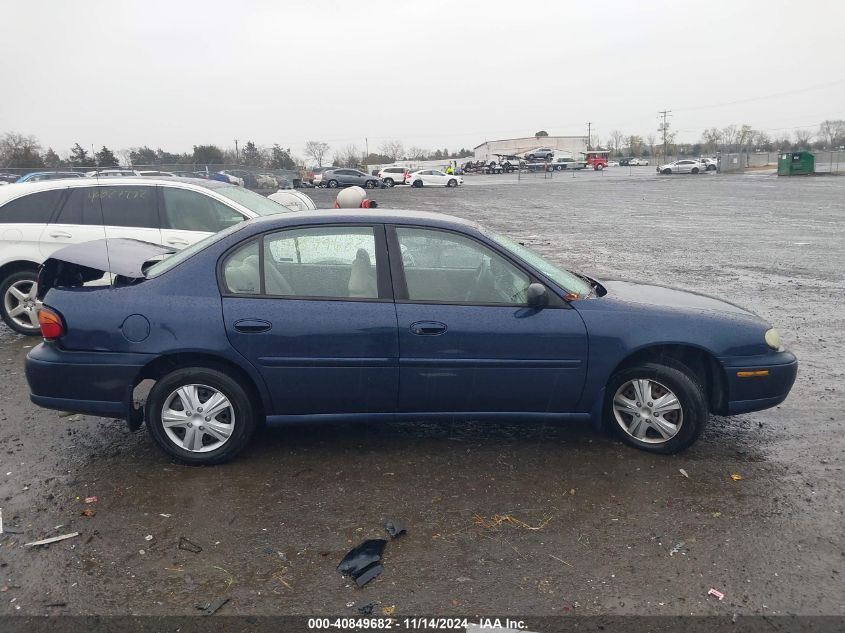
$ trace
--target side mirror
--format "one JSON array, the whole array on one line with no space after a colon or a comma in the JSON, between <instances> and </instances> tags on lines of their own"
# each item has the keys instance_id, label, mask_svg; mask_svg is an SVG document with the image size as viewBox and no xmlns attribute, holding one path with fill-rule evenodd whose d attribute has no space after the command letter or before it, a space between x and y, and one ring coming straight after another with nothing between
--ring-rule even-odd
<instances>
[{"instance_id":1,"label":"side mirror","mask_svg":"<svg viewBox=\"0 0 845 633\"><path fill-rule=\"evenodd\" d=\"M532 307L539 308L545 307L549 301L548 291L544 285L540 283L531 283L527 289L526 296L528 305Z\"/></svg>"}]
</instances>

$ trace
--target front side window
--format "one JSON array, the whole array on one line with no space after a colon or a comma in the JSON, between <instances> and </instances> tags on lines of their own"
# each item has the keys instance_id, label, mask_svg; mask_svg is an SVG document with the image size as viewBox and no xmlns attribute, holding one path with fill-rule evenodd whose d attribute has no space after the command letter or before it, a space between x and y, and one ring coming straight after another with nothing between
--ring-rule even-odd
<instances>
[{"instance_id":1,"label":"front side window","mask_svg":"<svg viewBox=\"0 0 845 633\"><path fill-rule=\"evenodd\" d=\"M401 252L409 300L474 304L524 305L530 280L528 276L500 255L477 241L451 232L427 229L396 227Z\"/></svg>"},{"instance_id":2,"label":"front side window","mask_svg":"<svg viewBox=\"0 0 845 633\"><path fill-rule=\"evenodd\" d=\"M243 221L244 217L238 212L224 204L206 195L190 190L171 187L162 187L164 205L163 214L163 228L191 231L216 232Z\"/></svg>"},{"instance_id":3,"label":"front side window","mask_svg":"<svg viewBox=\"0 0 845 633\"><path fill-rule=\"evenodd\" d=\"M58 218L58 222L62 224L89 225L99 225L144 228L158 228L156 195L155 186L94 186L72 188L69 196Z\"/></svg>"},{"instance_id":4,"label":"front side window","mask_svg":"<svg viewBox=\"0 0 845 633\"><path fill-rule=\"evenodd\" d=\"M0 224L14 223L19 224L47 224L64 190L57 189L53 190L34 193L17 198L0 207Z\"/></svg>"},{"instance_id":5,"label":"front side window","mask_svg":"<svg viewBox=\"0 0 845 633\"><path fill-rule=\"evenodd\" d=\"M282 231L264 236L264 278L266 294L280 296L340 298L378 298L376 245L373 227L309 227Z\"/></svg>"}]
</instances>

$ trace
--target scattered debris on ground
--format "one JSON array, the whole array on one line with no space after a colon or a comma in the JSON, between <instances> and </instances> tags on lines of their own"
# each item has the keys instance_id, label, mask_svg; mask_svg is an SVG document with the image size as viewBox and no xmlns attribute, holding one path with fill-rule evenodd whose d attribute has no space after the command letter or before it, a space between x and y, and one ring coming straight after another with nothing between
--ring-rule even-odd
<instances>
[{"instance_id":1,"label":"scattered debris on ground","mask_svg":"<svg viewBox=\"0 0 845 633\"><path fill-rule=\"evenodd\" d=\"M96 512L97 511L92 508L87 508L82 511L81 515L89 518L95 516Z\"/></svg>"},{"instance_id":2,"label":"scattered debris on ground","mask_svg":"<svg viewBox=\"0 0 845 633\"><path fill-rule=\"evenodd\" d=\"M98 501L98 497L96 496L89 496L84 499L85 504L90 504L97 503Z\"/></svg>"},{"instance_id":3,"label":"scattered debris on ground","mask_svg":"<svg viewBox=\"0 0 845 633\"><path fill-rule=\"evenodd\" d=\"M685 469L681 468L679 470L680 474L684 476L685 478L689 478L689 475Z\"/></svg>"},{"instance_id":4,"label":"scattered debris on ground","mask_svg":"<svg viewBox=\"0 0 845 633\"><path fill-rule=\"evenodd\" d=\"M186 551L197 554L203 551L202 547L194 543L188 539L180 536L178 545L178 549Z\"/></svg>"},{"instance_id":5,"label":"scattered debris on ground","mask_svg":"<svg viewBox=\"0 0 845 633\"><path fill-rule=\"evenodd\" d=\"M715 597L720 601L724 600L725 595L721 592L714 588L710 588L707 595L711 595Z\"/></svg>"},{"instance_id":6,"label":"scattered debris on ground","mask_svg":"<svg viewBox=\"0 0 845 633\"><path fill-rule=\"evenodd\" d=\"M395 614L395 605L389 605L391 606L386 606L382 608L382 614L387 616L391 616Z\"/></svg>"},{"instance_id":7,"label":"scattered debris on ground","mask_svg":"<svg viewBox=\"0 0 845 633\"><path fill-rule=\"evenodd\" d=\"M67 534L58 536L44 539L24 544L25 547L31 547L47 545L57 542L76 537L80 535L79 531Z\"/></svg>"},{"instance_id":8,"label":"scattered debris on ground","mask_svg":"<svg viewBox=\"0 0 845 633\"><path fill-rule=\"evenodd\" d=\"M384 568L380 563L387 541L383 539L369 539L349 551L335 569L342 574L351 576L359 587L370 581L380 574Z\"/></svg>"},{"instance_id":9,"label":"scattered debris on ground","mask_svg":"<svg viewBox=\"0 0 845 633\"><path fill-rule=\"evenodd\" d=\"M230 596L219 598L205 605L197 605L196 608L202 611L203 615L208 616L212 615L217 612L220 608L230 601Z\"/></svg>"},{"instance_id":10,"label":"scattered debris on ground","mask_svg":"<svg viewBox=\"0 0 845 633\"><path fill-rule=\"evenodd\" d=\"M375 603L369 603L358 607L357 612L363 615L372 615L373 611L375 607Z\"/></svg>"},{"instance_id":11,"label":"scattered debris on ground","mask_svg":"<svg viewBox=\"0 0 845 633\"><path fill-rule=\"evenodd\" d=\"M685 542L684 541L680 541L680 542L670 549L669 554L670 556L674 556L675 554L679 553L681 549L685 546Z\"/></svg>"},{"instance_id":12,"label":"scattered debris on ground","mask_svg":"<svg viewBox=\"0 0 845 633\"><path fill-rule=\"evenodd\" d=\"M390 519L385 523L385 528L389 535L394 539L407 532L406 527L404 523L398 520L394 519Z\"/></svg>"},{"instance_id":13,"label":"scattered debris on ground","mask_svg":"<svg viewBox=\"0 0 845 633\"><path fill-rule=\"evenodd\" d=\"M741 475L737 473L732 473L731 475L731 479L734 481L739 481L743 479L742 475Z\"/></svg>"},{"instance_id":14,"label":"scattered debris on ground","mask_svg":"<svg viewBox=\"0 0 845 633\"><path fill-rule=\"evenodd\" d=\"M544 529L552 519L551 515L545 516L538 526L532 526L525 522L509 514L502 515L498 514L492 515L489 520L477 513L474 517L475 524L486 529L491 529L496 528L504 524L509 524L526 530L537 531Z\"/></svg>"}]
</instances>

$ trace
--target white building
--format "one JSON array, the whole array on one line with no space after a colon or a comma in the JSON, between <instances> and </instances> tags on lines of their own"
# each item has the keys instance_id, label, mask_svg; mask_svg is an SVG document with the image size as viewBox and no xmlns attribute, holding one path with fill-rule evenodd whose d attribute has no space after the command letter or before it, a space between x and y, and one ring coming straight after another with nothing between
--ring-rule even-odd
<instances>
[{"instance_id":1,"label":"white building","mask_svg":"<svg viewBox=\"0 0 845 633\"><path fill-rule=\"evenodd\" d=\"M587 150L587 138L579 136L541 136L487 141L474 148L475 160L497 160L496 154L514 155L527 153L536 148L547 147L560 152L567 152L577 158L578 154Z\"/></svg>"}]
</instances>

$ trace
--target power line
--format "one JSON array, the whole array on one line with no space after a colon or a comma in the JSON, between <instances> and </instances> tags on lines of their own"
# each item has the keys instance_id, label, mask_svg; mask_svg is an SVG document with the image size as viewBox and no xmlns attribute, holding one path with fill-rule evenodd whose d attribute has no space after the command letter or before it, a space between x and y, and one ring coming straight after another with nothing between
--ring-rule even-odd
<instances>
[{"instance_id":1,"label":"power line","mask_svg":"<svg viewBox=\"0 0 845 633\"><path fill-rule=\"evenodd\" d=\"M679 111L687 111L707 109L739 104L796 94L807 92L845 83L845 80L837 80L804 88L787 91L732 101L723 103L699 106L695 106L676 108Z\"/></svg>"}]
</instances>

